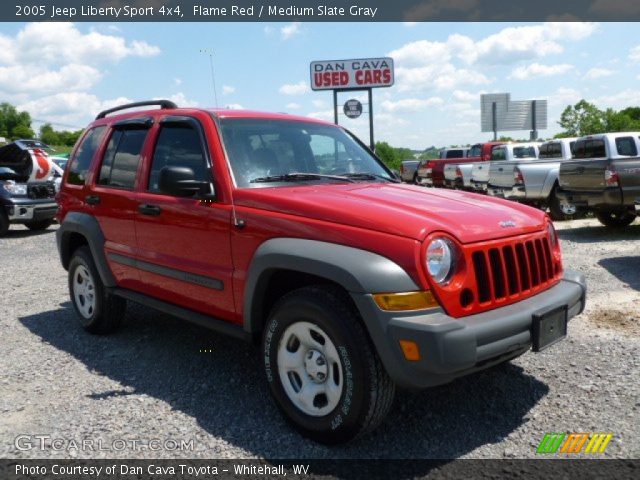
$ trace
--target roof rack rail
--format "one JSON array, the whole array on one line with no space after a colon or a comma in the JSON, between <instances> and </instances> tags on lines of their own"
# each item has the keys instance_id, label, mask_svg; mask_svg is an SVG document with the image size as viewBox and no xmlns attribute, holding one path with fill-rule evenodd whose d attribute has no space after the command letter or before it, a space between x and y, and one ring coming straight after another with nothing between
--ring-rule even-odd
<instances>
[{"instance_id":1,"label":"roof rack rail","mask_svg":"<svg viewBox=\"0 0 640 480\"><path fill-rule=\"evenodd\" d=\"M98 119L105 118L109 114L116 112L116 111L145 106L152 106L157 105L161 107L161 109L173 109L178 108L176 104L169 100L153 100L149 101L136 102L122 105L109 109L105 110L101 112L96 116L96 120Z\"/></svg>"}]
</instances>

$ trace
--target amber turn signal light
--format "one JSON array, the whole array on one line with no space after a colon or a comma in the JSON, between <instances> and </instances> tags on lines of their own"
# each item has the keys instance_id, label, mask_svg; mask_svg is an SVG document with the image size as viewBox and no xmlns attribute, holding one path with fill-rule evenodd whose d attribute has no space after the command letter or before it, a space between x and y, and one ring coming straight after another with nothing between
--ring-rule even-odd
<instances>
[{"instance_id":1,"label":"amber turn signal light","mask_svg":"<svg viewBox=\"0 0 640 480\"><path fill-rule=\"evenodd\" d=\"M418 310L434 308L439 306L431 291L419 291L417 292L392 293L374 294L373 297L380 309L388 311L399 311Z\"/></svg>"},{"instance_id":2,"label":"amber turn signal light","mask_svg":"<svg viewBox=\"0 0 640 480\"><path fill-rule=\"evenodd\" d=\"M406 360L411 361L420 361L420 353L418 345L414 341L406 340L399 340L399 342Z\"/></svg>"}]
</instances>

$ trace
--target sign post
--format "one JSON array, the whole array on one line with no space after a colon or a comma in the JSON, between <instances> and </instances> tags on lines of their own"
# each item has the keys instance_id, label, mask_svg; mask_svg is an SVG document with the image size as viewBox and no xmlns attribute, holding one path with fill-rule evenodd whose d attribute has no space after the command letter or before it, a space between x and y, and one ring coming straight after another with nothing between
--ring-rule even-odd
<instances>
[{"instance_id":1,"label":"sign post","mask_svg":"<svg viewBox=\"0 0 640 480\"><path fill-rule=\"evenodd\" d=\"M374 138L373 111L372 88L391 87L394 83L394 68L393 59L388 57L374 58L345 60L315 61L310 63L311 87L314 91L333 90L334 123L338 124L338 93L349 91L367 91L368 99L369 126L370 138L370 147L373 151L375 147ZM344 104L343 111L348 118L358 118L362 112L362 105L357 99L353 99ZM355 115L356 110L360 113ZM355 108L358 104L360 108Z\"/></svg>"}]
</instances>

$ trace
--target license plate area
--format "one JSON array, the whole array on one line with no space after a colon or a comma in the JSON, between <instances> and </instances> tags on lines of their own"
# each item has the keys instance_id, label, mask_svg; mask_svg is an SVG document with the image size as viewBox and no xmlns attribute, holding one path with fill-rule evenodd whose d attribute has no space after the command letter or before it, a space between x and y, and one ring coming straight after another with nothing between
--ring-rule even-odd
<instances>
[{"instance_id":1,"label":"license plate area","mask_svg":"<svg viewBox=\"0 0 640 480\"><path fill-rule=\"evenodd\" d=\"M532 351L539 352L565 338L567 333L568 308L566 305L551 310L539 312L534 314L532 320Z\"/></svg>"}]
</instances>

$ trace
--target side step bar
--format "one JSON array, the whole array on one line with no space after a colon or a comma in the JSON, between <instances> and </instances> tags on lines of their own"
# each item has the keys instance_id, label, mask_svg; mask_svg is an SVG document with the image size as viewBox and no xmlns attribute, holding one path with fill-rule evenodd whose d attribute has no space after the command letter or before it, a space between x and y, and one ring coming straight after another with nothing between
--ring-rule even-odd
<instances>
[{"instance_id":1,"label":"side step bar","mask_svg":"<svg viewBox=\"0 0 640 480\"><path fill-rule=\"evenodd\" d=\"M218 319L181 307L168 303L146 295L126 289L118 288L113 288L108 290L113 294L125 299L135 302L160 311L223 334L235 337L243 340L249 342L251 341L251 335L244 330L242 326Z\"/></svg>"}]
</instances>

